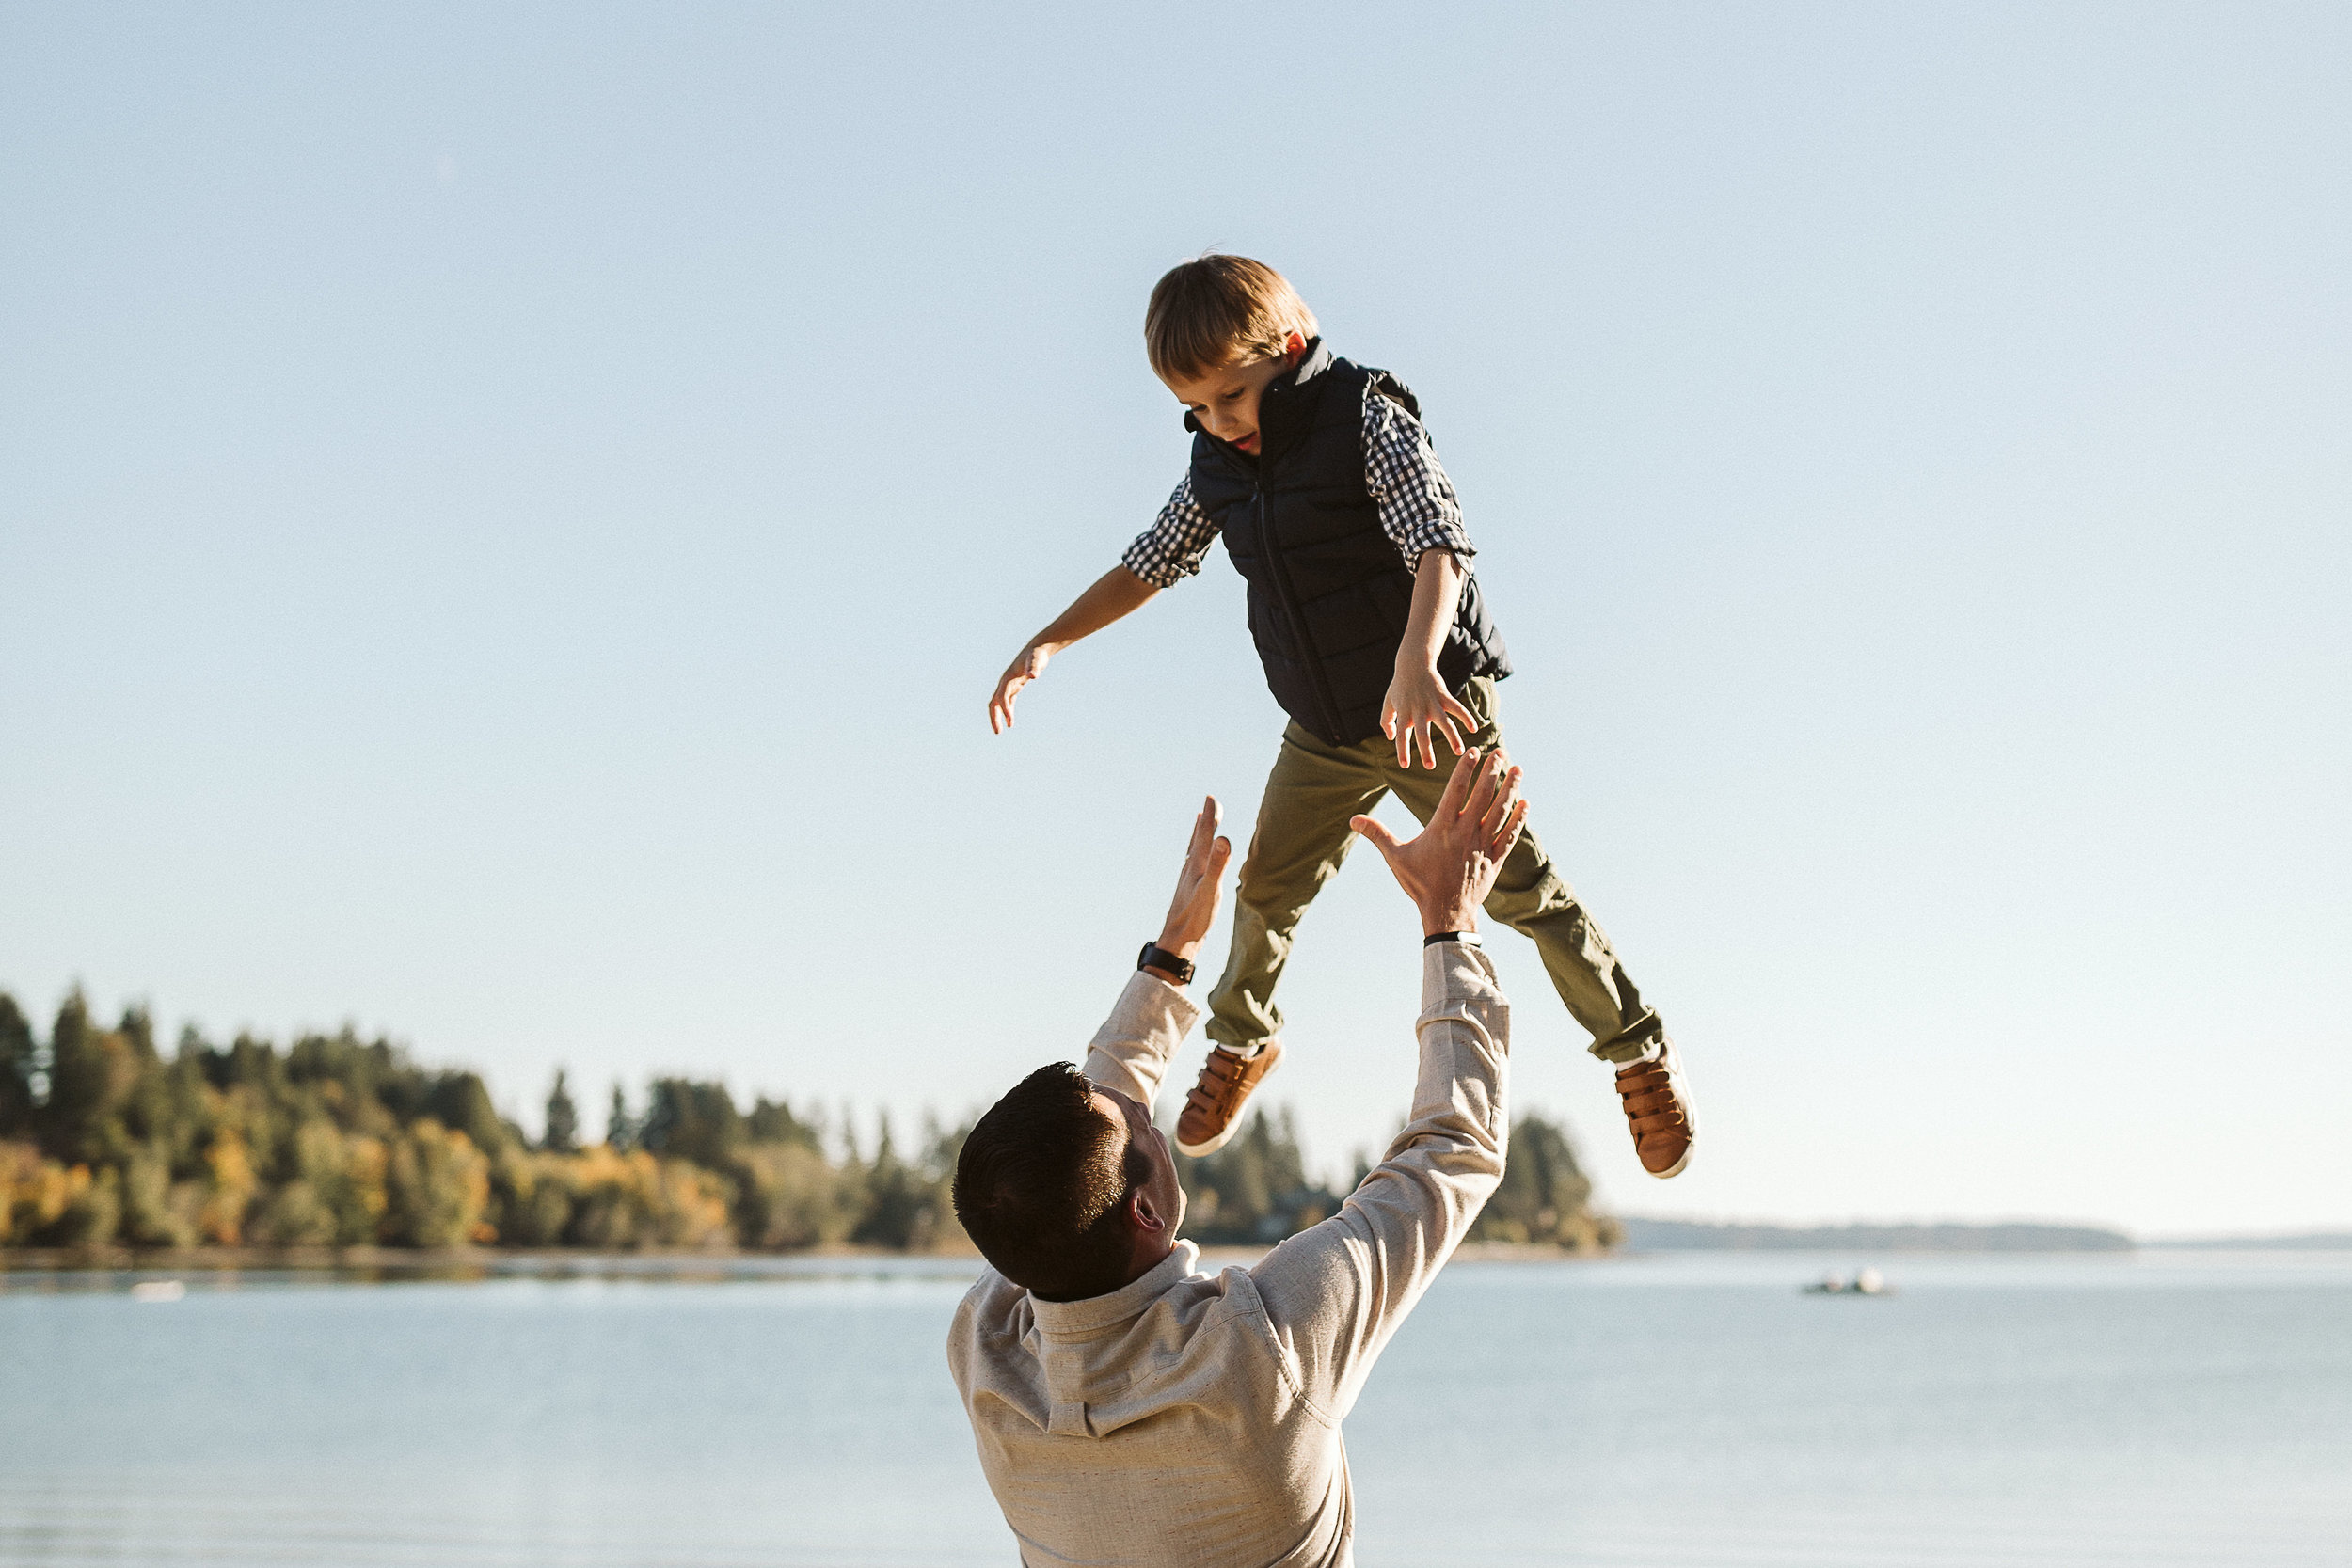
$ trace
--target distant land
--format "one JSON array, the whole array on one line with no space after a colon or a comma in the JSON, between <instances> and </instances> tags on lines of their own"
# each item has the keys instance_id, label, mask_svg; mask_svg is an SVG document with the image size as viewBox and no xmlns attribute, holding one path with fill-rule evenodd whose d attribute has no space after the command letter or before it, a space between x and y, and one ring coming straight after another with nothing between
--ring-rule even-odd
<instances>
[{"instance_id":1,"label":"distant land","mask_svg":"<svg viewBox=\"0 0 2352 1568\"><path fill-rule=\"evenodd\" d=\"M1625 1248L1631 1251L1715 1250L1890 1251L1899 1252L2111 1252L2134 1250L2137 1243L2124 1232L2104 1227L2026 1223L1986 1224L1852 1224L1840 1226L1797 1227L1759 1224L1726 1224L1627 1217L1622 1220Z\"/></svg>"},{"instance_id":2,"label":"distant land","mask_svg":"<svg viewBox=\"0 0 2352 1568\"><path fill-rule=\"evenodd\" d=\"M2321 1231L2288 1234L2207 1236L2143 1241L2142 1247L2162 1250L2352 1250L2352 1231Z\"/></svg>"}]
</instances>

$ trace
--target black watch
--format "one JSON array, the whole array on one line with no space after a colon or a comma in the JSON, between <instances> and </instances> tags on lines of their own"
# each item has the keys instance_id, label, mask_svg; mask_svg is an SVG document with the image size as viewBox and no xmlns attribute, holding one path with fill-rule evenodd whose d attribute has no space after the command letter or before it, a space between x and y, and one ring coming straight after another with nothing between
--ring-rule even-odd
<instances>
[{"instance_id":1,"label":"black watch","mask_svg":"<svg viewBox=\"0 0 2352 1568\"><path fill-rule=\"evenodd\" d=\"M1177 985L1188 984L1194 976L1195 965L1191 960L1183 958L1152 942L1147 942L1140 952L1136 966L1138 970L1148 967L1160 969L1173 976Z\"/></svg>"}]
</instances>

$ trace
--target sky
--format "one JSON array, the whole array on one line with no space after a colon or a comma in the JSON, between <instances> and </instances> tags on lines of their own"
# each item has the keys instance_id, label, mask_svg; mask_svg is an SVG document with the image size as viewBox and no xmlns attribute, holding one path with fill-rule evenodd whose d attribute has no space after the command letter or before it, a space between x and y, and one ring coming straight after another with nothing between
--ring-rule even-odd
<instances>
[{"instance_id":1,"label":"sky","mask_svg":"<svg viewBox=\"0 0 2352 1568\"><path fill-rule=\"evenodd\" d=\"M44 1019L71 987L218 1039L352 1026L478 1069L529 1129L559 1065L591 1103L666 1071L874 1116L965 1115L1041 1061L1077 1056L1162 916L1192 808L1214 792L1244 832L1279 735L1225 561L1056 662L1000 738L982 711L997 671L1153 516L1186 461L1179 408L1143 363L1142 305L1163 269L1210 246L1264 258L1297 284L1339 354L1393 370L1418 392L1517 666L1500 705L1541 833L1685 1052L1701 1124L1692 1170L1667 1184L1639 1173L1609 1083L1518 935L1492 939L1514 1009L1516 1102L1567 1118L1610 1207L1687 1218L2077 1218L2162 1234L2352 1226L2352 13L2332 5L803 7L92 8L12 4L0 22L0 987ZM1419 927L1368 850L1317 901L1284 985L1286 1062L1266 1088L1329 1171L1386 1141L1410 1095Z\"/></svg>"}]
</instances>

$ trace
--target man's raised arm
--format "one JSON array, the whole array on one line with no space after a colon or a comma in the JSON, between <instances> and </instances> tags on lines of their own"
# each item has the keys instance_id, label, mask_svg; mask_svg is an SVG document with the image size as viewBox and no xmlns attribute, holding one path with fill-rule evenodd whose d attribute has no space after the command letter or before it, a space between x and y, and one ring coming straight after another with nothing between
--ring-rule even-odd
<instances>
[{"instance_id":1,"label":"man's raised arm","mask_svg":"<svg viewBox=\"0 0 2352 1568\"><path fill-rule=\"evenodd\" d=\"M1155 946L1166 958L1185 966L1183 974L1159 964L1145 964L1129 979L1111 1013L1092 1041L1082 1070L1087 1078L1151 1107L1169 1058L1198 1018L1200 1009L1180 989L1216 914L1223 872L1232 853L1231 840L1216 833L1221 809L1211 796L1197 816L1170 907Z\"/></svg>"},{"instance_id":2,"label":"man's raised arm","mask_svg":"<svg viewBox=\"0 0 2352 1568\"><path fill-rule=\"evenodd\" d=\"M1379 850L1422 914L1423 1000L1417 1026L1419 1070L1410 1121L1336 1216L1284 1242L1251 1272L1276 1334L1295 1356L1306 1398L1332 1421L1348 1413L1375 1359L1461 1239L1502 1176L1507 1141L1508 1006L1475 936L1477 911L1523 825L1527 803L1517 795L1520 774L1494 752L1482 758L1474 750L1458 761L1449 786L1422 833L1405 843L1368 816L1351 824Z\"/></svg>"}]
</instances>

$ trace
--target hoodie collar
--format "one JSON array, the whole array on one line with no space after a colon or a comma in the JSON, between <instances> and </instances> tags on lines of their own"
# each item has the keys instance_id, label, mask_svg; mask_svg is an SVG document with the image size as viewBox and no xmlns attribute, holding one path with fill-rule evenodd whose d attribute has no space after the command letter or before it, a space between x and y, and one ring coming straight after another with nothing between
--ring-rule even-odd
<instances>
[{"instance_id":1,"label":"hoodie collar","mask_svg":"<svg viewBox=\"0 0 2352 1568\"><path fill-rule=\"evenodd\" d=\"M1076 1339L1133 1321L1171 1287L1195 1273L1199 1249L1191 1241L1179 1240L1168 1257L1141 1276L1118 1290L1093 1297L1066 1302L1043 1301L1033 1294L1028 1297L1038 1332L1047 1339Z\"/></svg>"}]
</instances>

